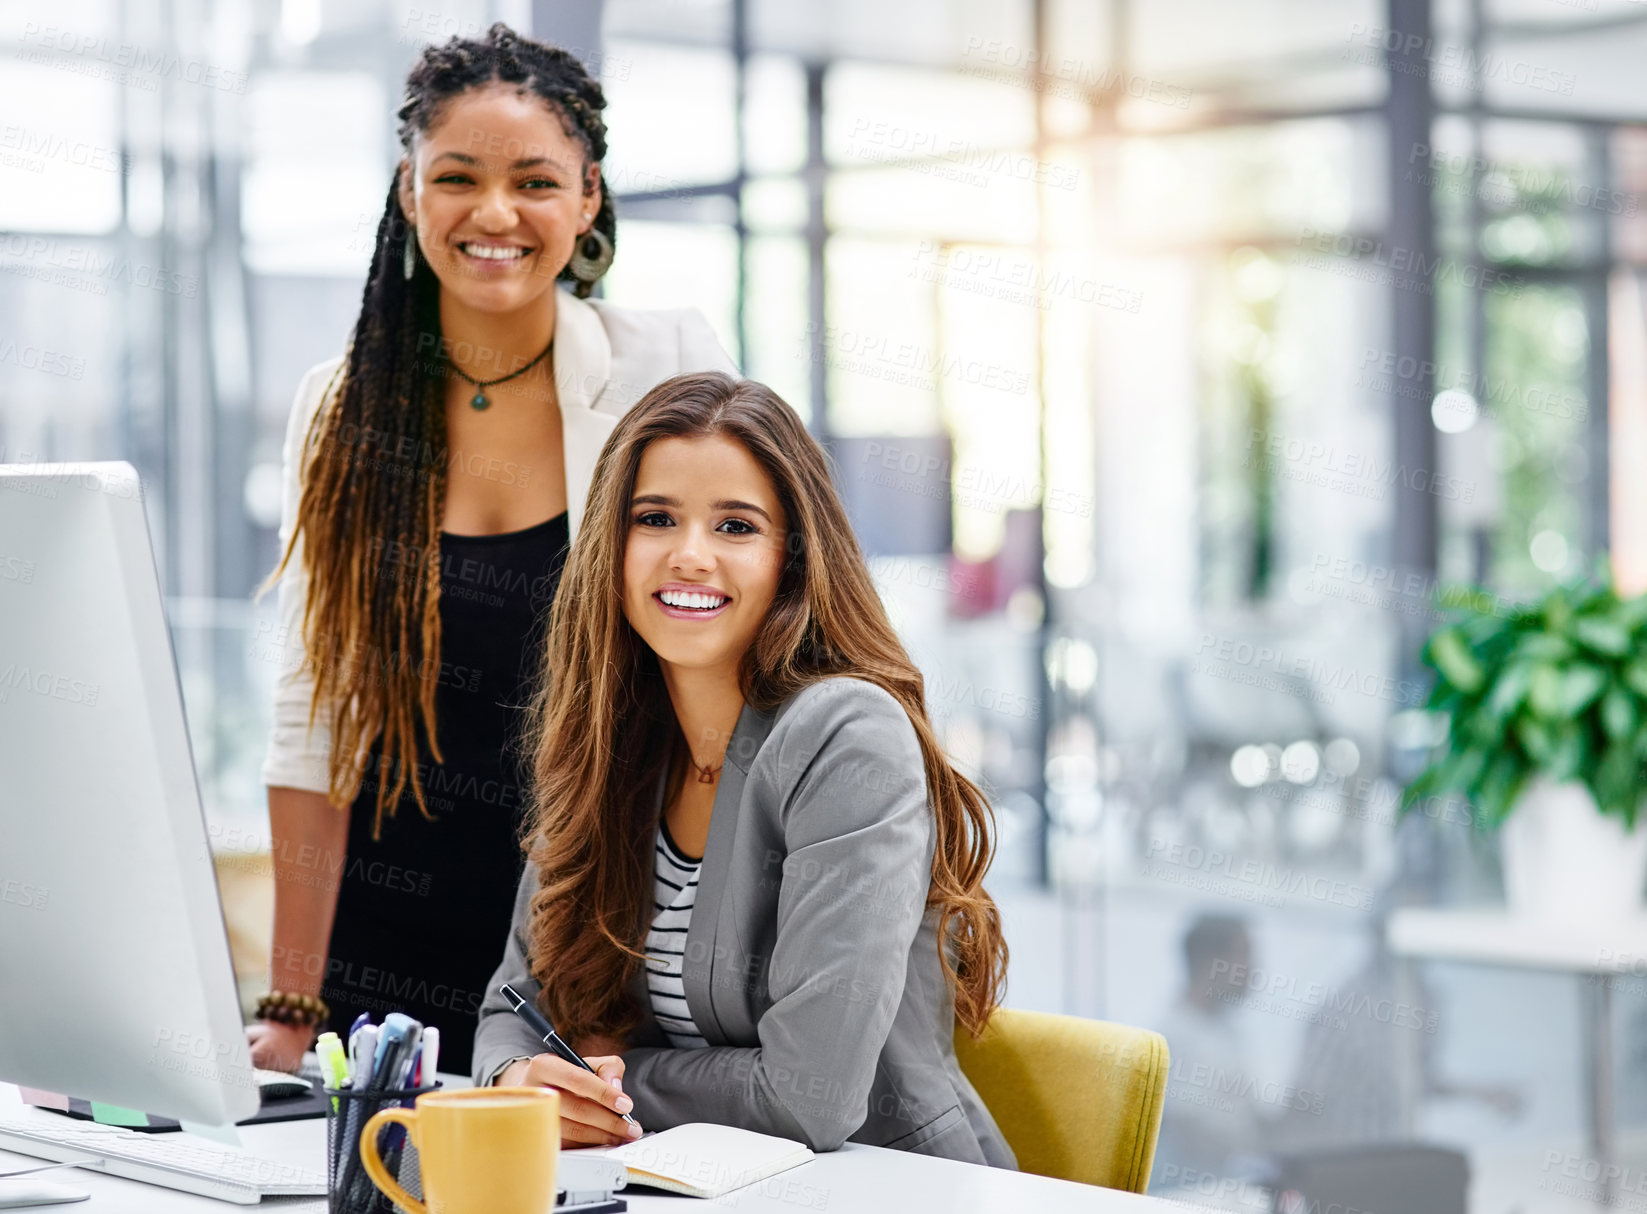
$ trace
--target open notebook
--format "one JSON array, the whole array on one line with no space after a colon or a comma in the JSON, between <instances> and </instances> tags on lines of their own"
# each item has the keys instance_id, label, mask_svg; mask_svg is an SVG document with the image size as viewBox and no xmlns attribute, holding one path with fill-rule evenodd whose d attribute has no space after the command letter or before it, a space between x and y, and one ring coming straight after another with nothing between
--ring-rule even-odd
<instances>
[{"instance_id":1,"label":"open notebook","mask_svg":"<svg viewBox=\"0 0 1647 1214\"><path fill-rule=\"evenodd\" d=\"M629 1181L692 1197L713 1198L810 1161L814 1153L802 1143L738 1128L708 1123L688 1123L603 1151L606 1156L624 1163Z\"/></svg>"}]
</instances>

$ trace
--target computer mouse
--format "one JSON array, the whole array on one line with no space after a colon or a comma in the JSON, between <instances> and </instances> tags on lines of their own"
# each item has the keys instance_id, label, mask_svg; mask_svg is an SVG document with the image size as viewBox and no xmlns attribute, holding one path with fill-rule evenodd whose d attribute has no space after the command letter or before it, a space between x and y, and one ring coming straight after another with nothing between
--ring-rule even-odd
<instances>
[{"instance_id":1,"label":"computer mouse","mask_svg":"<svg viewBox=\"0 0 1647 1214\"><path fill-rule=\"evenodd\" d=\"M19 1176L7 1178L0 1177L0 1209L4 1209L84 1201L91 1196L88 1192L30 1176Z\"/></svg>"},{"instance_id":2,"label":"computer mouse","mask_svg":"<svg viewBox=\"0 0 1647 1214\"><path fill-rule=\"evenodd\" d=\"M309 1095L314 1089L313 1083L299 1075L281 1071L254 1067L254 1074L258 1084L261 1098L266 1101L286 1099Z\"/></svg>"}]
</instances>

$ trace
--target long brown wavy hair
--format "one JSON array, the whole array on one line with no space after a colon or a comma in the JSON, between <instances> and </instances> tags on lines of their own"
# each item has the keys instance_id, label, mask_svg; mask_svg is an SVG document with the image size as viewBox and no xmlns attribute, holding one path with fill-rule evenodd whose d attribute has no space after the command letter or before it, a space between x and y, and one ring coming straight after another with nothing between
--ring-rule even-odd
<instances>
[{"instance_id":1,"label":"long brown wavy hair","mask_svg":"<svg viewBox=\"0 0 1647 1214\"><path fill-rule=\"evenodd\" d=\"M939 954L960 1022L975 1036L1000 1000L1007 956L997 908L981 884L993 854L993 813L981 791L946 760L927 715L922 678L887 617L830 475L827 456L786 403L763 384L711 372L676 376L652 389L618 421L597 462L582 528L568 560L551 614L543 683L534 704L527 738L536 739L531 814L524 845L540 874L528 933L531 970L542 986L544 1007L564 1035L622 1035L634 1026L640 1012L628 987L643 962L644 918L652 897L651 869L657 820L651 794L682 739L655 654L634 631L623 613L623 565L635 482L644 451L659 438L723 435L742 443L769 477L789 522L779 583L769 612L739 665L742 699L760 711L771 711L809 685L832 676L861 678L886 690L902 705L918 736L937 838L926 905L939 911Z\"/></svg>"},{"instance_id":2,"label":"long brown wavy hair","mask_svg":"<svg viewBox=\"0 0 1647 1214\"><path fill-rule=\"evenodd\" d=\"M302 449L302 494L293 535L268 583L279 579L302 536L302 561L310 586L304 617L305 659L316 673L309 724L324 710L330 723L329 800L345 806L358 794L374 742L380 742L373 837L409 783L422 816L431 817L418 774L420 743L437 763L443 761L436 738L435 701L441 663L439 529L445 505L448 451L442 390L447 367L429 352L440 349L439 281L421 255L409 280L403 270L411 228L399 202L398 171L389 189L360 308L336 393L329 385ZM430 131L451 99L496 82L513 84L544 101L585 151L585 182L607 151L602 88L570 51L520 36L499 22L480 39L455 38L424 50L409 74L398 113L400 145L410 158L417 135ZM605 190L592 224L615 245L615 221L610 192ZM594 283L577 279L568 266L559 272L582 298Z\"/></svg>"}]
</instances>

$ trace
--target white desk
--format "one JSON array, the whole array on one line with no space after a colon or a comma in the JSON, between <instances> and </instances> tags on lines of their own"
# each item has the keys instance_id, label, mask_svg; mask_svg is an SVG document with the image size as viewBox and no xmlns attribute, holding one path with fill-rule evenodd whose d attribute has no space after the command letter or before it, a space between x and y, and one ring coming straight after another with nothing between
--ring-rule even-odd
<instances>
[{"instance_id":1,"label":"white desk","mask_svg":"<svg viewBox=\"0 0 1647 1214\"><path fill-rule=\"evenodd\" d=\"M1571 973L1578 977L1586 1009L1587 1029L1584 1045L1588 1137L1593 1154L1604 1168L1615 1159L1613 1079L1612 980L1619 975L1647 976L1647 915L1594 924L1559 924L1517 916L1506 908L1406 908L1391 913L1386 936L1392 954L1416 960L1444 960Z\"/></svg>"},{"instance_id":2,"label":"white desk","mask_svg":"<svg viewBox=\"0 0 1647 1214\"><path fill-rule=\"evenodd\" d=\"M1438 959L1447 959L1602 976L1627 975L1647 976L1647 916L1605 923L1565 925L1519 917L1503 907L1480 908L1407 908L1393 911L1388 924L1388 943L1395 954Z\"/></svg>"},{"instance_id":3,"label":"white desk","mask_svg":"<svg viewBox=\"0 0 1647 1214\"><path fill-rule=\"evenodd\" d=\"M642 1190L626 1190L623 1194L634 1214L686 1214L703 1208L734 1208L747 1214L798 1214L809 1209L842 1214L872 1214L877 1211L919 1214L936 1210L948 1214L1010 1214L1031 1210L1046 1214L1159 1214L1182 1209L1178 1203L1063 1181L849 1143L801 1167L737 1191L716 1202L703 1202ZM62 1169L46 1177L92 1193L89 1202L40 1209L65 1214L182 1214L194 1211L266 1210L273 1214L325 1212L325 1198L269 1198L257 1207L244 1207L80 1169ZM324 1121L316 1119L243 1127L240 1132L247 1151L286 1162L325 1169ZM8 1113L21 1102L15 1085L0 1084L0 1109ZM0 1151L0 1172L28 1166L33 1158Z\"/></svg>"}]
</instances>

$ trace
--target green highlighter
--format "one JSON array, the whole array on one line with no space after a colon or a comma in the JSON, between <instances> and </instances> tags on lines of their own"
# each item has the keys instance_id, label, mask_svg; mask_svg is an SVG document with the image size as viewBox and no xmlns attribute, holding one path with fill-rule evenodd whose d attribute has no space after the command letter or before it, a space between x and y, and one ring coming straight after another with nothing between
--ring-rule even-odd
<instances>
[{"instance_id":1,"label":"green highlighter","mask_svg":"<svg viewBox=\"0 0 1647 1214\"><path fill-rule=\"evenodd\" d=\"M330 1085L335 1091L349 1086L350 1082L344 1051L338 1034L332 1030L321 1034L317 1039L315 1049L324 1074L330 1078ZM333 1096L332 1101L334 1114L338 1111L338 1100Z\"/></svg>"}]
</instances>

